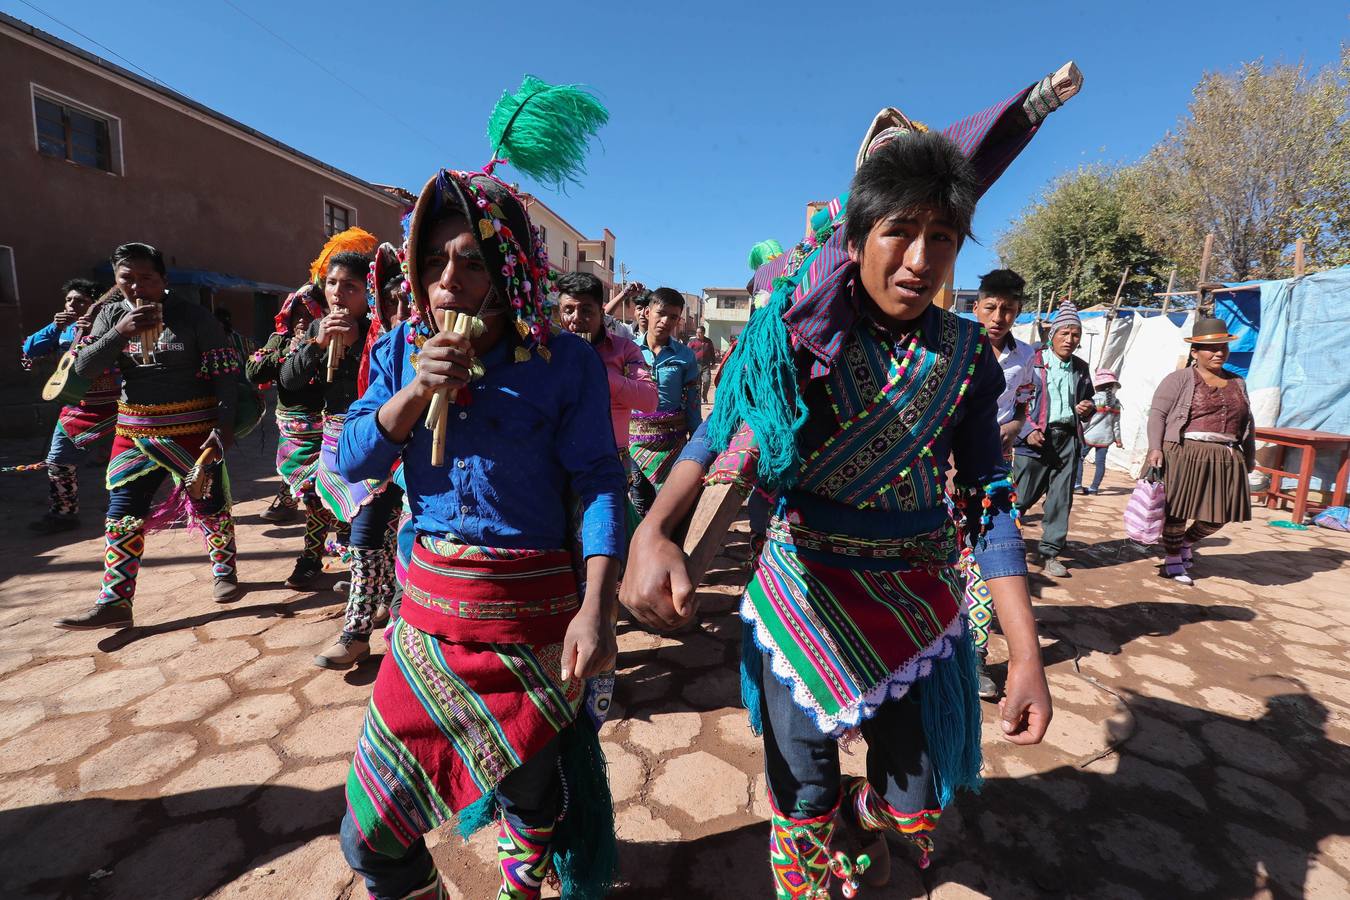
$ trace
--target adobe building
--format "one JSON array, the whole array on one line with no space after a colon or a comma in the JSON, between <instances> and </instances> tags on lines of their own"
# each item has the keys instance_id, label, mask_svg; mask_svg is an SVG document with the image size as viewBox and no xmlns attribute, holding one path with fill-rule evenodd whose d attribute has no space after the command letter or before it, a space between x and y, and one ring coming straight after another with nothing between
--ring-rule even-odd
<instances>
[{"instance_id":1,"label":"adobe building","mask_svg":"<svg viewBox=\"0 0 1350 900\"><path fill-rule=\"evenodd\" d=\"M19 340L48 322L61 304L59 285L70 277L92 277L105 287L112 283L107 259L114 246L133 239L149 242L165 251L174 290L212 306L230 308L235 330L258 341L266 337L281 299L307 278L307 266L329 234L357 224L385 240L399 241L406 192L370 183L328 165L190 99L9 16L0 16L0 204L0 333L12 346L0 355L0 381L9 386L30 380L18 376Z\"/></svg>"}]
</instances>

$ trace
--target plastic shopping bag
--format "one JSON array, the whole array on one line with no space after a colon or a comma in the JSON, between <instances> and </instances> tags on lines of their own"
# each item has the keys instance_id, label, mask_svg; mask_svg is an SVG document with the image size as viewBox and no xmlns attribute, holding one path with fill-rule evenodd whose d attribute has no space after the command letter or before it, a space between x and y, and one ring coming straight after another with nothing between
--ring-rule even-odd
<instances>
[{"instance_id":1,"label":"plastic shopping bag","mask_svg":"<svg viewBox=\"0 0 1350 900\"><path fill-rule=\"evenodd\" d=\"M1165 490L1160 471L1155 467L1149 469L1137 483L1127 504L1124 515L1125 530L1128 538L1143 544L1155 544L1161 539L1165 515Z\"/></svg>"}]
</instances>

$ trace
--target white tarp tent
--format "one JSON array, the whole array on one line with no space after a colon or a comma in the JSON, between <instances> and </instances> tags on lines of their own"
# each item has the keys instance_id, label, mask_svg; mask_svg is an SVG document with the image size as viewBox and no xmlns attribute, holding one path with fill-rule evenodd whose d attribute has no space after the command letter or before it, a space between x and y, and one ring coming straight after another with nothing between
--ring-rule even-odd
<instances>
[{"instance_id":1,"label":"white tarp tent","mask_svg":"<svg viewBox=\"0 0 1350 900\"><path fill-rule=\"evenodd\" d=\"M1174 324L1169 316L1121 315L1112 325L1105 353L1101 353L1106 321L1105 315L1088 315L1083 321L1084 338L1076 355L1088 362L1091 369L1106 368L1116 371L1120 382L1122 448L1111 448L1106 459L1111 467L1137 475L1147 455L1147 420L1153 394L1160 380L1185 363L1188 347L1183 338L1190 333L1193 313L1180 324ZM1029 341L1033 339L1031 323L1014 326L1014 334L1020 340Z\"/></svg>"}]
</instances>

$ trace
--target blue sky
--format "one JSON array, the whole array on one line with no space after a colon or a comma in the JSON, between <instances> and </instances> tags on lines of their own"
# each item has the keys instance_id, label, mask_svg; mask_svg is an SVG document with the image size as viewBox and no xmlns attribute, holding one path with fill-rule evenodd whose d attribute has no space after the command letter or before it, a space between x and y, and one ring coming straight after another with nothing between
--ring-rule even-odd
<instances>
[{"instance_id":1,"label":"blue sky","mask_svg":"<svg viewBox=\"0 0 1350 900\"><path fill-rule=\"evenodd\" d=\"M957 285L972 286L997 260L992 248L1009 223L1055 175L1084 163L1134 161L1176 123L1204 71L1230 70L1249 58L1327 65L1350 36L1350 20L1343 0L1183 2L876 3L863 0L835 4L702 2L497 3L204 0L175 4L142 0L32 0L38 6L193 98L357 176L416 189L438 166L477 167L487 161L485 118L498 96L527 72L552 82L584 82L596 89L612 112L583 183L563 197L525 183L589 237L608 227L617 235L619 256L642 281L687 290L746 282L748 248L770 236L787 246L803 234L805 202L845 190L860 139L875 110L890 104L938 128L1007 96L1073 58L1086 74L1084 92L1059 111L983 200L975 223L979 244L967 244L957 265ZM19 0L0 0L0 9L99 54L117 59ZM339 74L340 81L307 61L232 7L238 7ZM474 19L483 7L498 11L494 22ZM297 248L298 271L313 250Z\"/></svg>"}]
</instances>

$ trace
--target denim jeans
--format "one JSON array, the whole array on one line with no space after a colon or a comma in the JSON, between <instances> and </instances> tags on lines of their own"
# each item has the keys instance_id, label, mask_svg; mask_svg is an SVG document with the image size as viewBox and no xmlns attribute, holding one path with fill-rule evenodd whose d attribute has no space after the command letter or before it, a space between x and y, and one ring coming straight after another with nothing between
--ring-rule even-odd
<instances>
[{"instance_id":1,"label":"denim jeans","mask_svg":"<svg viewBox=\"0 0 1350 900\"><path fill-rule=\"evenodd\" d=\"M168 471L160 466L151 471L110 491L107 512L108 519L120 519L124 517L145 518L150 512L155 494L168 475ZM214 515L225 508L224 475L223 465L215 465L210 488L201 501L193 502L193 510L200 515Z\"/></svg>"},{"instance_id":2,"label":"denim jeans","mask_svg":"<svg viewBox=\"0 0 1350 900\"><path fill-rule=\"evenodd\" d=\"M1089 455L1094 455L1095 472L1091 485L1093 492L1098 490L1104 477L1107 453L1110 447L1092 447L1085 444L1080 455L1075 474L1075 488L1083 486L1085 462Z\"/></svg>"},{"instance_id":3,"label":"denim jeans","mask_svg":"<svg viewBox=\"0 0 1350 900\"><path fill-rule=\"evenodd\" d=\"M428 883L436 869L424 840L420 837L410 845L402 856L391 857L370 849L349 813L344 816L339 833L344 856L353 870L363 877L373 900L398 900ZM548 745L509 774L499 783L496 794L503 816L514 824L538 829L556 822L559 811L561 786L557 771L559 744L556 736Z\"/></svg>"},{"instance_id":4,"label":"denim jeans","mask_svg":"<svg viewBox=\"0 0 1350 900\"><path fill-rule=\"evenodd\" d=\"M384 546L386 532L389 528L391 520L396 521L402 506L403 492L397 485L389 484L383 491L358 511L350 525L350 537L346 543L352 548L375 550Z\"/></svg>"},{"instance_id":5,"label":"denim jeans","mask_svg":"<svg viewBox=\"0 0 1350 900\"><path fill-rule=\"evenodd\" d=\"M72 439L58 426L53 432L46 463L53 465L78 465L84 458L85 451L75 445Z\"/></svg>"},{"instance_id":6,"label":"denim jeans","mask_svg":"<svg viewBox=\"0 0 1350 900\"><path fill-rule=\"evenodd\" d=\"M813 818L830 812L840 800L841 778L838 742L822 733L804 710L793 701L790 689L772 672L769 653L763 654L762 714L768 788L775 807L782 813L794 819ZM938 807L932 768L929 760L916 692L923 688L916 684L903 699L887 701L860 729L867 746L867 781L897 810L908 813Z\"/></svg>"}]
</instances>

